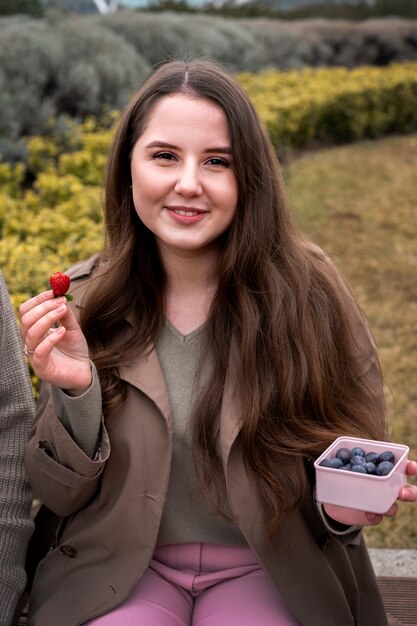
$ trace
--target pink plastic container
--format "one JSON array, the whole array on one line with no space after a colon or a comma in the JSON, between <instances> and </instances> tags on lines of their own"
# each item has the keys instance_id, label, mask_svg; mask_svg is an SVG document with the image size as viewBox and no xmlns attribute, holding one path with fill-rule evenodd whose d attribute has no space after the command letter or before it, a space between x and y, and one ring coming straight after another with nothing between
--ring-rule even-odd
<instances>
[{"instance_id":1,"label":"pink plastic container","mask_svg":"<svg viewBox=\"0 0 417 626\"><path fill-rule=\"evenodd\" d=\"M349 437L339 437L314 463L316 474L316 497L319 502L332 504L369 512L382 514L388 511L397 498L401 486L407 482L406 469L409 449L407 446L393 443ZM343 448L350 449L357 446L363 448L365 453L372 452L381 453L389 449L395 456L395 465L391 472L385 476L370 475L326 467L320 467L320 462L324 459L330 459L334 457L338 449Z\"/></svg>"}]
</instances>

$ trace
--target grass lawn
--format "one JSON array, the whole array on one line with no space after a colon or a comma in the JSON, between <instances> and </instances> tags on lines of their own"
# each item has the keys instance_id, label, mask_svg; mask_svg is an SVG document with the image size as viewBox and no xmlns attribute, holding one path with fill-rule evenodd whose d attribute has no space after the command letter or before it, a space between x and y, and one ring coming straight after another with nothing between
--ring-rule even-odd
<instances>
[{"instance_id":1,"label":"grass lawn","mask_svg":"<svg viewBox=\"0 0 417 626\"><path fill-rule=\"evenodd\" d=\"M313 240L329 253L348 280L371 325L379 350L385 381L386 396L390 422L390 436L392 441L410 445L410 458L417 459L417 134L374 141L368 141L346 146L319 150L289 157L285 172L292 206L298 221ZM374 547L397 548L417 548L417 506L403 504L393 520L385 519L381 526L366 530L368 545Z\"/></svg>"}]
</instances>

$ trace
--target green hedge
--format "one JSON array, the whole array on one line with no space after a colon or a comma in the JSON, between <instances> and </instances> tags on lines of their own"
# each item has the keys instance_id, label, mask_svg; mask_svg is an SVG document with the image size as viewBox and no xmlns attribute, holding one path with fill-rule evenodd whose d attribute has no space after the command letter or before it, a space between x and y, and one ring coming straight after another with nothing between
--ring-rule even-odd
<instances>
[{"instance_id":1,"label":"green hedge","mask_svg":"<svg viewBox=\"0 0 417 626\"><path fill-rule=\"evenodd\" d=\"M323 69L308 69L284 72L266 71L259 74L240 73L239 79L248 91L267 126L274 143L278 148L282 146L303 147L313 143L328 144L354 141L366 138L376 138L392 133L403 133L410 132L417 128L417 63L394 64L386 68L367 67L350 70L345 68Z\"/></svg>"}]
</instances>

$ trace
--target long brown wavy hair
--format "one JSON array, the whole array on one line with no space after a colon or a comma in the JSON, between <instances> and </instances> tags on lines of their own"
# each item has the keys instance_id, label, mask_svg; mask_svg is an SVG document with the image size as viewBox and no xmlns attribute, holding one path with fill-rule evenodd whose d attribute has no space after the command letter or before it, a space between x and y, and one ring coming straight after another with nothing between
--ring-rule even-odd
<instances>
[{"instance_id":1,"label":"long brown wavy hair","mask_svg":"<svg viewBox=\"0 0 417 626\"><path fill-rule=\"evenodd\" d=\"M254 477L265 506L269 534L273 535L284 512L296 506L306 485L305 459L316 456L340 434L380 439L386 438L380 369L371 337L360 312L342 278L326 256L299 233L288 210L279 163L267 133L245 91L225 69L210 60L198 59L190 62L170 61L155 71L135 95L121 117L108 158L105 188L105 245L97 280L91 287L81 314L81 323L101 379L105 414L111 413L123 403L126 393L125 383L118 378L119 364L131 362L157 342L164 316L166 274L152 233L139 220L132 201L130 159L134 144L143 132L156 101L169 94L186 93L212 100L222 108L228 119L234 167L239 189L237 209L233 223L222 238L217 291L212 303L208 321L208 344L213 360L212 376L193 410L194 452L203 483L210 493L220 494L222 477L216 445L217 428L227 373L240 400L241 428L238 439L248 472ZM125 324L127 314L136 321L132 327Z\"/></svg>"}]
</instances>

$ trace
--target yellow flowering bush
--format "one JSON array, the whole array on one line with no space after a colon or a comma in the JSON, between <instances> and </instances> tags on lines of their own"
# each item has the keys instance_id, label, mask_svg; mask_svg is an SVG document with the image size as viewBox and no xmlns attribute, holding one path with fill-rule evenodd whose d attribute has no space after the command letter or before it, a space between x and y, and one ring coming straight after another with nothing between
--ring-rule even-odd
<instances>
[{"instance_id":1,"label":"yellow flowering bush","mask_svg":"<svg viewBox=\"0 0 417 626\"><path fill-rule=\"evenodd\" d=\"M410 62L392 65L384 68L363 67L350 70L346 68L303 69L284 72L269 70L257 74L245 73L237 75L240 81L250 95L276 146L304 146L314 141L329 143L357 140L368 137L379 137L391 132L407 132L417 127L417 63Z\"/></svg>"},{"instance_id":2,"label":"yellow flowering bush","mask_svg":"<svg viewBox=\"0 0 417 626\"><path fill-rule=\"evenodd\" d=\"M47 288L49 275L55 271L65 271L73 264L99 250L102 244L101 184L106 157L112 131L100 128L94 120L88 120L82 125L72 124L67 137L30 137L26 142L28 156L27 165L0 163L0 264L6 280L12 301L16 308L26 299Z\"/></svg>"},{"instance_id":3,"label":"yellow flowering bush","mask_svg":"<svg viewBox=\"0 0 417 626\"><path fill-rule=\"evenodd\" d=\"M24 164L20 163L14 166L7 162L3 163L0 162L0 193L2 197L0 199L0 216L2 212L1 208L4 202L6 202L6 195L14 198L19 196L21 192L21 186L24 178L25 170Z\"/></svg>"}]
</instances>

